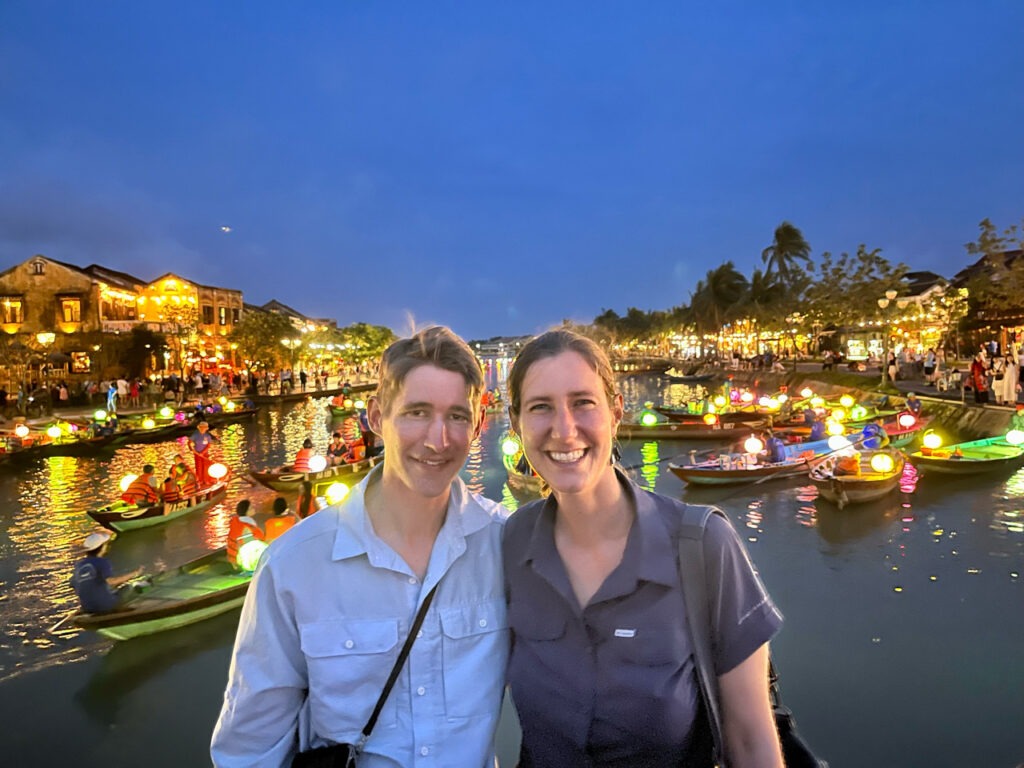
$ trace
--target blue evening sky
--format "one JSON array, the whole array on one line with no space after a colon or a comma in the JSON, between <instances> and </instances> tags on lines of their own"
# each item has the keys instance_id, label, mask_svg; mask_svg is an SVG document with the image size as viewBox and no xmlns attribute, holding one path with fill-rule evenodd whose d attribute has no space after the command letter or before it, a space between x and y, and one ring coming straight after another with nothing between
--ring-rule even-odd
<instances>
[{"instance_id":1,"label":"blue evening sky","mask_svg":"<svg viewBox=\"0 0 1024 768\"><path fill-rule=\"evenodd\" d=\"M84 266L95 262L149 279L172 270L200 283L241 288L250 304L278 299L309 315L383 324L405 333L410 323L444 322L468 338L534 332L567 318L588 322L604 309L666 309L685 302L706 271L731 258L748 277L783 219L799 226L816 254L879 247L890 260L951 276L971 261L963 249L985 216L1004 228L1024 217L1024 2L1017 0L618 2L217 2L1 0L0 5L0 269L40 253Z\"/></svg>"}]
</instances>

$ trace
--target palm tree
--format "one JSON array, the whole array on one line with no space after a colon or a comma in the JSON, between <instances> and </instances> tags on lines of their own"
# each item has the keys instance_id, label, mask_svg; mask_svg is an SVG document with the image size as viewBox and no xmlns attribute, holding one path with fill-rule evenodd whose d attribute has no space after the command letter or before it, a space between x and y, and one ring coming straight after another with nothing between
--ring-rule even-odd
<instances>
[{"instance_id":1,"label":"palm tree","mask_svg":"<svg viewBox=\"0 0 1024 768\"><path fill-rule=\"evenodd\" d=\"M744 297L748 289L748 281L735 267L732 261L728 261L714 269L708 271L704 279L700 280L691 295L690 316L697 330L701 333L711 331L720 334L723 325L730 319L735 308Z\"/></svg>"},{"instance_id":2,"label":"palm tree","mask_svg":"<svg viewBox=\"0 0 1024 768\"><path fill-rule=\"evenodd\" d=\"M798 261L809 265L811 248L804 238L800 230L788 221L784 221L775 229L773 243L762 251L762 260L767 265L766 274L776 274L781 281L788 284L791 280Z\"/></svg>"}]
</instances>

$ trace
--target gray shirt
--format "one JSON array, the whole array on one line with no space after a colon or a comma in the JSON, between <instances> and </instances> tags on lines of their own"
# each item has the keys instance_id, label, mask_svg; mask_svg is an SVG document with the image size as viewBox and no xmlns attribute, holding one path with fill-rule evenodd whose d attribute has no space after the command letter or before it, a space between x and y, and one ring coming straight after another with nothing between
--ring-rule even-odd
<instances>
[{"instance_id":1,"label":"gray shirt","mask_svg":"<svg viewBox=\"0 0 1024 768\"><path fill-rule=\"evenodd\" d=\"M682 502L642 490L620 474L620 481L635 502L636 514L622 560L585 608L579 606L554 542L555 498L525 506L507 521L503 543L504 562L513 644L508 675L523 729L522 767L631 766L680 766L687 758L698 708L698 689L678 566L678 532ZM766 593L734 528L717 514L710 519L704 541L714 632L715 666L719 676L737 666L774 635L783 619Z\"/></svg>"}]
</instances>

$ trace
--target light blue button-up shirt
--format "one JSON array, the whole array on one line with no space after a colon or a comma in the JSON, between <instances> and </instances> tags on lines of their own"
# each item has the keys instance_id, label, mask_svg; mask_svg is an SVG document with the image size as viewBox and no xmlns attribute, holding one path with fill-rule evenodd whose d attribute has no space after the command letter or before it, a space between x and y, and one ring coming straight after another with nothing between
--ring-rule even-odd
<instances>
[{"instance_id":1,"label":"light blue button-up shirt","mask_svg":"<svg viewBox=\"0 0 1024 768\"><path fill-rule=\"evenodd\" d=\"M500 505L469 493L459 478L453 483L446 518L435 542L425 579L418 579L401 557L375 534L364 506L366 485L380 479L378 467L340 505L317 512L273 542L258 566L243 608L223 707L210 746L215 766L287 766L296 750L331 743L356 743L391 670L421 602L435 584L439 586L416 641L360 757L359 768L481 768L492 763L493 739L501 704L509 642L501 563L501 531L507 512Z\"/></svg>"}]
</instances>

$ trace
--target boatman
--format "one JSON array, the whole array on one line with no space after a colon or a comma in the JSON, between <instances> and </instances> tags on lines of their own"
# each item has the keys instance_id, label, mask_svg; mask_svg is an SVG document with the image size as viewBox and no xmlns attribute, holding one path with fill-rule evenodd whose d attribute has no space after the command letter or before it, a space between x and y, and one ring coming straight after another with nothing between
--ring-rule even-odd
<instances>
[{"instance_id":1,"label":"boatman","mask_svg":"<svg viewBox=\"0 0 1024 768\"><path fill-rule=\"evenodd\" d=\"M467 344L446 328L432 327L394 343L383 353L378 392L369 402L368 417L374 432L382 437L386 457L340 504L323 509L271 544L258 564L243 607L222 711L211 742L213 763L220 768L291 765L296 752L338 744L357 744L418 611L425 605L424 619L377 723L357 758L361 768L482 768L493 764L493 742L502 696L510 640L502 575L501 536L506 513L498 504L469 492L459 475L481 426L482 370ZM329 754L321 765L337 764Z\"/></svg>"},{"instance_id":2,"label":"boatman","mask_svg":"<svg viewBox=\"0 0 1024 768\"><path fill-rule=\"evenodd\" d=\"M107 531L98 531L88 534L82 544L83 558L76 563L71 580L71 584L79 599L82 611L89 613L102 613L116 610L121 599L120 591L116 592L111 588L120 587L143 574L142 566L129 573L114 577L111 563L105 556L112 534Z\"/></svg>"},{"instance_id":3,"label":"boatman","mask_svg":"<svg viewBox=\"0 0 1024 768\"><path fill-rule=\"evenodd\" d=\"M188 438L192 452L195 468L195 474L199 487L205 487L212 483L208 471L212 462L209 449L212 442L220 440L209 431L209 424L205 421L200 421L195 432Z\"/></svg>"},{"instance_id":4,"label":"boatman","mask_svg":"<svg viewBox=\"0 0 1024 768\"><path fill-rule=\"evenodd\" d=\"M914 392L910 392L907 396L906 403L906 408L916 417L920 417L923 405L922 401L918 398Z\"/></svg>"}]
</instances>

